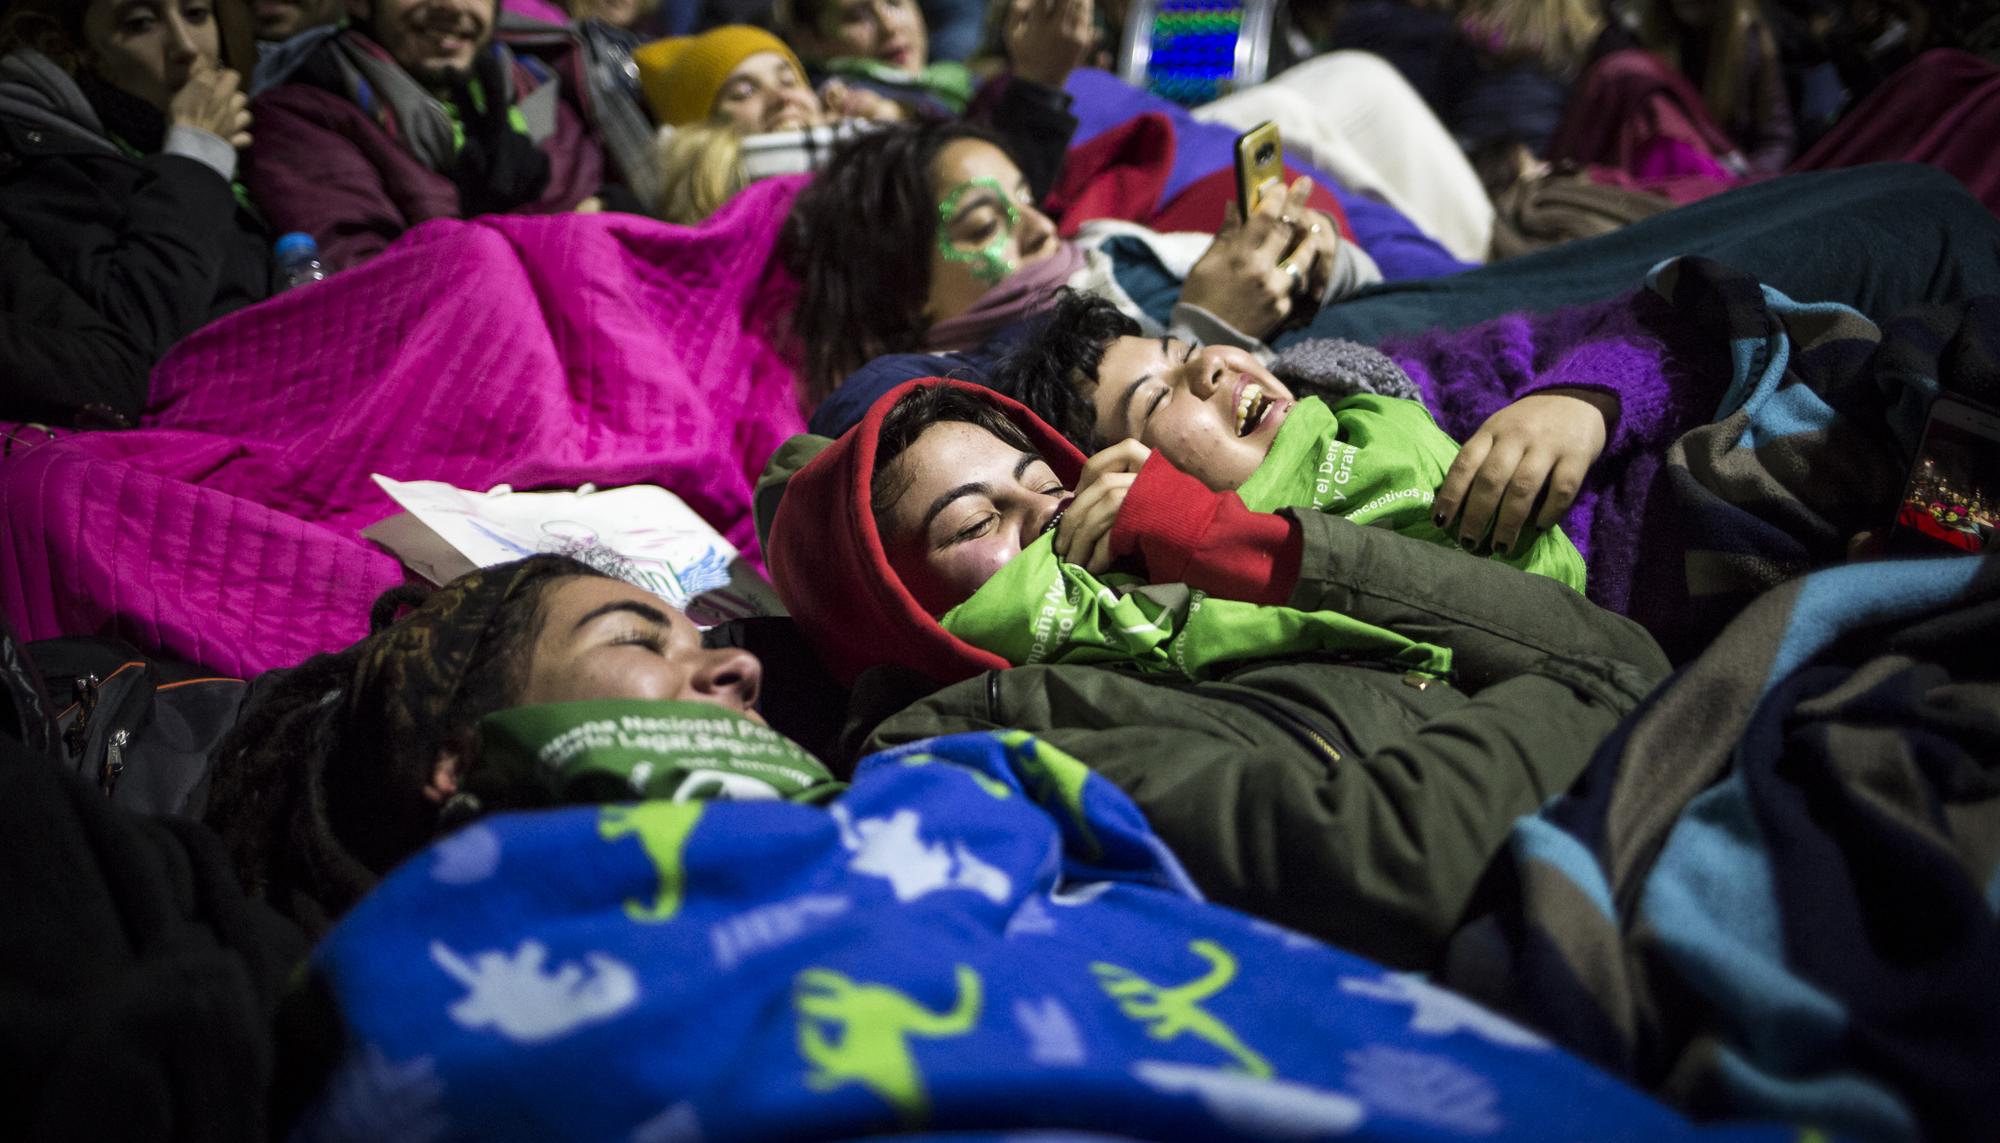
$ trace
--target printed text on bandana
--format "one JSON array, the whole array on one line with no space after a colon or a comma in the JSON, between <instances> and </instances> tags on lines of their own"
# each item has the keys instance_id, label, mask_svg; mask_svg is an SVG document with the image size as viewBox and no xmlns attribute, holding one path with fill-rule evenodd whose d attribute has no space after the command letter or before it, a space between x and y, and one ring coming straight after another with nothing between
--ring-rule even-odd
<instances>
[{"instance_id":1,"label":"printed text on bandana","mask_svg":"<svg viewBox=\"0 0 2000 1143\"><path fill-rule=\"evenodd\" d=\"M691 767L706 765L750 773L766 774L800 788L812 784L812 777L787 764L770 760L790 754L783 739L766 727L748 721L627 715L579 723L559 734L537 750L537 761L552 770L560 771L585 752L608 749L643 750L674 758Z\"/></svg>"},{"instance_id":2,"label":"printed text on bandana","mask_svg":"<svg viewBox=\"0 0 2000 1143\"><path fill-rule=\"evenodd\" d=\"M1027 665L1043 662L1052 649L1058 649L1065 645L1076 623L1078 606L1070 597L1068 585L1059 570L1044 593L1033 624L1033 638L1026 660Z\"/></svg>"}]
</instances>

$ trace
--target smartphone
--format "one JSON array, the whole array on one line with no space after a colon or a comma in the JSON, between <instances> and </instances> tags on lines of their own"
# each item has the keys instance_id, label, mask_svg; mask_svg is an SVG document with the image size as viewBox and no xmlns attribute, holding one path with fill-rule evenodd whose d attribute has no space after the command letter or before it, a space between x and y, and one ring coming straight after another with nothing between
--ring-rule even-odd
<instances>
[{"instance_id":1,"label":"smartphone","mask_svg":"<svg viewBox=\"0 0 2000 1143\"><path fill-rule=\"evenodd\" d=\"M1994 536L2000 527L2000 413L1949 395L1934 399L1920 445L1887 539L1887 550L1900 554L1928 554L1979 553L2000 550Z\"/></svg>"},{"instance_id":2,"label":"smartphone","mask_svg":"<svg viewBox=\"0 0 2000 1143\"><path fill-rule=\"evenodd\" d=\"M1278 128L1274 122L1267 121L1238 136L1235 146L1235 162L1240 218L1246 222L1266 193L1284 193L1283 151Z\"/></svg>"}]
</instances>

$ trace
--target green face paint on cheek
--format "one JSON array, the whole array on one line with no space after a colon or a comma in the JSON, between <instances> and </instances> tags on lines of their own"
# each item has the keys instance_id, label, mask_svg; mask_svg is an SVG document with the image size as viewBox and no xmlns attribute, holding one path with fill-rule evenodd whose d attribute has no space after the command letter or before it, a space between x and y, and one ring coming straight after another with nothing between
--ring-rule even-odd
<instances>
[{"instance_id":1,"label":"green face paint on cheek","mask_svg":"<svg viewBox=\"0 0 2000 1143\"><path fill-rule=\"evenodd\" d=\"M936 243L939 253L948 261L968 265L975 279L989 286L998 284L1017 268L1015 262L1006 255L1006 248L1019 221L1020 213L1012 198L995 178L981 177L959 184L951 189L939 206L939 219L936 231ZM990 191L997 203L997 208L1004 213L1005 222L990 241L976 248L967 248L954 241L950 233L950 225L962 200L973 191Z\"/></svg>"}]
</instances>

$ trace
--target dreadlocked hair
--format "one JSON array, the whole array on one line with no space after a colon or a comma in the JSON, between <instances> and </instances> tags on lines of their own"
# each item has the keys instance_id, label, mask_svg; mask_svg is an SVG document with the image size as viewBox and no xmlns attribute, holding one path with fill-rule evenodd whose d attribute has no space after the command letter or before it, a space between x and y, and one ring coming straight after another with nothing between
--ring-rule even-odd
<instances>
[{"instance_id":1,"label":"dreadlocked hair","mask_svg":"<svg viewBox=\"0 0 2000 1143\"><path fill-rule=\"evenodd\" d=\"M537 556L523 563L530 565L475 642L462 677L450 696L436 696L443 710L419 742L388 741L370 730L381 723L380 713L357 709L353 692L358 667L405 608L421 604L432 591L416 584L385 591L371 608L371 635L347 649L315 656L270 683L212 754L211 791L204 820L221 836L245 890L266 899L316 936L330 926L390 869L440 833L439 807L425 794L441 745L471 743L478 720L513 703L523 689L547 591L563 579L604 574L566 556Z\"/></svg>"},{"instance_id":2,"label":"dreadlocked hair","mask_svg":"<svg viewBox=\"0 0 2000 1143\"><path fill-rule=\"evenodd\" d=\"M929 292L939 192L934 171L939 154L951 143L968 139L986 142L1005 151L1004 145L987 130L955 121L900 124L853 138L835 149L827 163L795 201L781 237L782 259L801 285L792 325L803 350L807 397L815 403L829 395L847 375L876 356L918 349L923 344L931 321L923 313Z\"/></svg>"},{"instance_id":3,"label":"dreadlocked hair","mask_svg":"<svg viewBox=\"0 0 2000 1143\"><path fill-rule=\"evenodd\" d=\"M1093 455L1105 445L1097 431L1093 398L1103 357L1114 340L1143 334L1140 324L1104 298L1065 287L1057 293L1056 304L1029 336L1004 358L987 384L1023 404L1087 455Z\"/></svg>"}]
</instances>

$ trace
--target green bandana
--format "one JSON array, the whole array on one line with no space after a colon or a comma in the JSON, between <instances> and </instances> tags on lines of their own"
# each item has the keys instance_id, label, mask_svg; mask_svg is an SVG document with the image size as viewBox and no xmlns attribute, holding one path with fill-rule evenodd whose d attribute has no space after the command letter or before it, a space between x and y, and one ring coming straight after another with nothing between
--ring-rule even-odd
<instances>
[{"instance_id":1,"label":"green bandana","mask_svg":"<svg viewBox=\"0 0 2000 1143\"><path fill-rule=\"evenodd\" d=\"M949 633L1019 665L1042 663L1131 663L1148 672L1207 678L1228 662L1313 652L1392 660L1406 669L1441 675L1449 671L1451 652L1334 612L1307 612L1213 597L1179 584L1148 585L1136 577L1113 573L1100 578L1053 555L1053 536L1044 533L1000 570L973 595L939 620Z\"/></svg>"},{"instance_id":2,"label":"green bandana","mask_svg":"<svg viewBox=\"0 0 2000 1143\"><path fill-rule=\"evenodd\" d=\"M867 78L883 84L918 89L931 97L955 115L963 115L969 106L973 93L973 75L965 64L955 61L941 61L929 64L920 72L913 73L878 60L856 57L838 57L824 62L823 69L832 74Z\"/></svg>"},{"instance_id":3,"label":"green bandana","mask_svg":"<svg viewBox=\"0 0 2000 1143\"><path fill-rule=\"evenodd\" d=\"M823 801L845 788L810 754L775 731L740 714L708 703L617 699L517 707L487 716L479 725L478 766L468 784L490 805L621 802L638 799Z\"/></svg>"},{"instance_id":4,"label":"green bandana","mask_svg":"<svg viewBox=\"0 0 2000 1143\"><path fill-rule=\"evenodd\" d=\"M1454 548L1457 541L1434 524L1431 513L1436 492L1459 449L1437 426L1421 403L1368 393L1349 397L1330 408L1318 398L1306 398L1293 408L1276 435L1265 459L1237 493L1253 511L1269 512L1288 507L1331 512L1358 524L1388 528L1402 535ZM1521 570L1555 579L1581 592L1585 582L1584 560L1560 529L1550 529L1521 550L1499 559Z\"/></svg>"}]
</instances>

